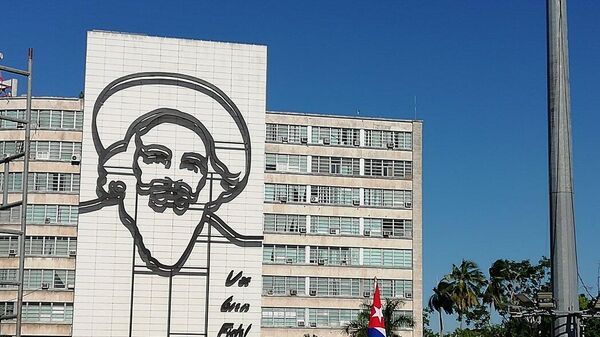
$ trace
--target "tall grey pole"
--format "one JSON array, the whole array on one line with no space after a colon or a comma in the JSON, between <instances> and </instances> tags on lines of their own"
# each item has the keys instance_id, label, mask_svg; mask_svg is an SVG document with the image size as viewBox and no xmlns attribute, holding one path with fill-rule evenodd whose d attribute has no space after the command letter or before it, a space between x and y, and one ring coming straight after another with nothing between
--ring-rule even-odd
<instances>
[{"instance_id":1,"label":"tall grey pole","mask_svg":"<svg viewBox=\"0 0 600 337\"><path fill-rule=\"evenodd\" d=\"M24 164L22 180L23 187L22 194L21 217L21 239L19 242L19 266L18 277L19 281L16 305L16 337L21 337L24 282L23 283L24 276L26 229L26 225L27 205L29 164L30 152L31 109L32 105L32 71L33 49L29 48L28 53L28 67L26 112L26 116L24 144Z\"/></svg>"},{"instance_id":2,"label":"tall grey pole","mask_svg":"<svg viewBox=\"0 0 600 337\"><path fill-rule=\"evenodd\" d=\"M548 104L549 150L550 223L552 272L551 277L554 297L556 301L557 308L553 326L553 336L563 336L574 337L579 336L578 319L570 313L579 310L578 301L577 265L573 203L572 160L569 73L566 0L547 0L547 20Z\"/></svg>"}]
</instances>

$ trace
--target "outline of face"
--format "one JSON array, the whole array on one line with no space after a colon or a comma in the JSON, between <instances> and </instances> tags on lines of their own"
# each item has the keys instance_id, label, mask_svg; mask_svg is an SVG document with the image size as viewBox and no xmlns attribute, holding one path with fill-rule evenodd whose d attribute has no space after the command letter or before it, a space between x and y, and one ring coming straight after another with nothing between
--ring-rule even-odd
<instances>
[{"instance_id":1,"label":"outline of face","mask_svg":"<svg viewBox=\"0 0 600 337\"><path fill-rule=\"evenodd\" d=\"M151 138L146 134L142 135L136 134L135 138L136 150L134 154L133 167L140 169L135 171L137 182L137 194L148 197L148 205L156 212L162 213L169 207L176 215L183 215L191 205L197 202L201 191L205 187L208 176L208 161L206 147L201 136L195 133L205 146L204 154L196 152L183 152L158 143L143 142L143 138ZM147 133L159 132L156 125ZM189 129L183 126L171 124L175 127ZM179 129L178 133L185 132ZM160 140L162 137L153 137ZM153 175L152 170L157 171Z\"/></svg>"}]
</instances>

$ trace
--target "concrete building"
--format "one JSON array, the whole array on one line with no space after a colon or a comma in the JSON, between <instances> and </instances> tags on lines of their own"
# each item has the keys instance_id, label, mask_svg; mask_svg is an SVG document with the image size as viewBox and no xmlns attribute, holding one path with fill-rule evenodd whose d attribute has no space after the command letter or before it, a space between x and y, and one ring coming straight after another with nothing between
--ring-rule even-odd
<instances>
[{"instance_id":1,"label":"concrete building","mask_svg":"<svg viewBox=\"0 0 600 337\"><path fill-rule=\"evenodd\" d=\"M373 277L378 278L383 297L404 299L403 314L415 316L415 328L402 331L402 336L421 336L422 286L422 160L422 122L413 121L277 112L268 112L266 120L264 233L263 266L262 335L272 337L297 335L342 336L341 326L355 317L362 303L373 299Z\"/></svg>"},{"instance_id":2,"label":"concrete building","mask_svg":"<svg viewBox=\"0 0 600 337\"><path fill-rule=\"evenodd\" d=\"M89 37L86 67L86 101L68 98L37 98L33 99L29 211L25 282L24 336L143 336L157 335L189 333L195 328L215 336L230 322L245 326L261 319L260 328L256 323L248 336L342 336L341 325L355 317L362 303L372 300L373 277L378 278L383 297L401 298L404 302L401 314L414 316L416 327L401 330L402 336L421 337L422 285L422 123L417 121L265 111L266 47L164 38L93 31ZM180 284L162 265L152 268L153 260L145 257L111 205L99 208L88 202L98 195L98 175L106 167L93 135L107 130L106 148L129 131L135 117L165 104L181 111L197 111L223 152L237 145L252 144L252 173L244 192L216 212L234 232L215 234L213 248L201 251L187 262L207 260L213 270L198 268L197 274L211 282L200 282L206 293L188 280ZM214 114L220 107L199 94L186 92L192 84L171 91L171 76L178 76L177 83L199 77L228 94L248 124L248 136L238 135L236 124ZM144 93L142 89L102 100L102 90L116 79L130 73L155 70L165 88ZM0 280L14 280L18 264L16 239L2 236L0 240ZM0 124L0 155L15 153L24 134L19 125L3 120ZM17 115L24 113L25 99L20 97L0 98L0 114ZM16 286L0 287L0 315L13 312ZM10 165L9 201L20 199L20 165ZM135 176L124 168L131 165L131 157L116 158L120 161L107 166L109 180L117 176ZM155 219L167 213L139 215L160 232L158 238L190 235L165 231ZM0 212L0 227L18 228L20 219L17 210ZM234 152L220 155L230 167L243 171L241 156ZM197 143L192 139L175 139L167 146L175 153ZM109 116L91 127L98 101ZM172 243L163 248L158 241L155 251L166 254L159 259L173 258ZM14 321L0 322L0 336L14 332ZM133 312L135 301L144 304L139 308L152 307L171 309ZM201 312L203 327L196 326L188 312ZM263 233L262 252L248 238ZM197 244L211 242L210 234L198 236ZM235 310L235 303L248 304L248 311ZM240 272L244 273L238 286L230 282ZM146 155L144 164L159 164ZM207 309L190 302L197 297ZM154 138L167 142L171 136ZM221 95L207 86L212 95Z\"/></svg>"},{"instance_id":3,"label":"concrete building","mask_svg":"<svg viewBox=\"0 0 600 337\"><path fill-rule=\"evenodd\" d=\"M33 99L32 108L31 155L29 181L30 186L24 283L23 336L70 336L73 313L73 299L75 279L75 267L80 176L79 160L73 160L73 156L81 157L81 147L83 116L81 100L65 98L40 98ZM0 281L15 281L18 266L18 247L16 237L0 236ZM14 154L21 151L24 134L22 126L10 121L0 121L0 154ZM7 189L9 202L21 200L23 161L15 161L10 166L8 186L4 186L4 173L0 173L0 189ZM22 97L0 98L0 114L15 117L24 118L26 99ZM11 314L14 310L14 301L17 296L16 286L1 286L0 291L0 315ZM4 228L20 229L20 207L0 212L0 226ZM0 335L12 335L14 331L14 321L0 321Z\"/></svg>"}]
</instances>

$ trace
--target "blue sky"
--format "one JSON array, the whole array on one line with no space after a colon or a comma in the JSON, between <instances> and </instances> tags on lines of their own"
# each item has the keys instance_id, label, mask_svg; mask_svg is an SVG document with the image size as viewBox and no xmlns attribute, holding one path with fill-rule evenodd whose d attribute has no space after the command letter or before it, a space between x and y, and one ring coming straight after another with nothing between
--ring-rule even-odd
<instances>
[{"instance_id":1,"label":"blue sky","mask_svg":"<svg viewBox=\"0 0 600 337\"><path fill-rule=\"evenodd\" d=\"M316 112L334 114L353 114L360 108L361 115L406 118L414 118L414 95L417 99L418 118L424 120L424 276L425 301L436 281L463 258L474 259L484 271L497 258L537 260L549 250L548 228L545 13L545 1L448 1L324 1L297 1L14 1L4 7L1 17L3 29L0 49L5 55L4 64L25 67L26 47L35 47L34 95L77 96L83 88L86 30L99 29L188 38L266 44L269 50L267 105L270 110ZM580 273L584 281L596 292L596 274L600 258L597 241L600 236L600 199L595 191L600 191L600 136L598 132L600 99L598 94L600 73L600 1L580 0L569 2L569 22L573 116L575 201Z\"/></svg>"}]
</instances>

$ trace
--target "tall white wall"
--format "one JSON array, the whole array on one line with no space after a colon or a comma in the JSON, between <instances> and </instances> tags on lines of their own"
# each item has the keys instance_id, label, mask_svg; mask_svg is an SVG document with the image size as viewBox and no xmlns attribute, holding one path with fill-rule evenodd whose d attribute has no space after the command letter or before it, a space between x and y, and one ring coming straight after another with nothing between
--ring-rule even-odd
<instances>
[{"instance_id":1,"label":"tall white wall","mask_svg":"<svg viewBox=\"0 0 600 337\"><path fill-rule=\"evenodd\" d=\"M203 332L210 336L220 336L230 322L234 328L250 329L247 336L260 336L262 248L235 246L211 224L201 226L199 241L205 241L210 226L212 235L209 254L208 243L197 242L181 271L198 271L198 275L167 277L147 268L132 238L132 234L119 217L119 206L109 205L79 216L73 332L74 337L105 336L169 336L169 332L181 337ZM153 37L93 31L88 33L86 62L83 152L81 163L81 202L98 199L99 151L92 138L92 113L100 93L109 83L123 76L142 72L183 74L206 81L220 89L237 106L247 126L251 144L251 166L246 187L234 199L223 204L215 213L234 231L245 236L262 236L266 76L266 46L261 46ZM211 96L184 86L157 83L149 85L136 85L114 92L98 110L97 129L104 148L123 139L136 118L155 109L170 108L190 114L202 123L214 139L219 159L234 173L240 172L243 177L246 165L243 140L239 126L227 111ZM168 209L161 213L152 212L145 197L138 196L135 191L136 179L130 168L135 161L135 135L124 152L110 158L106 183L99 183L106 190L110 181L123 181L126 185L124 208L137 216L137 225L141 227L143 240L159 260L173 262L179 257L202 219L203 211L189 209L181 216ZM160 126L143 138L145 144L150 142L167 146L174 154L190 151L206 154L206 147L194 134L181 129L175 120ZM249 303L249 312L223 312L222 305L230 295L236 303ZM248 286L226 285L226 279L232 270L234 276L240 272L251 279ZM201 275L210 254L209 277ZM144 166L146 175L150 167L158 166L150 173L160 175L159 165ZM180 167L174 160L169 169L175 174ZM212 199L220 190L219 181L215 181ZM207 186L200 195L200 199L209 198ZM208 299L208 315L204 310ZM206 331L205 317L209 317ZM208 296L205 289L209 283Z\"/></svg>"}]
</instances>

